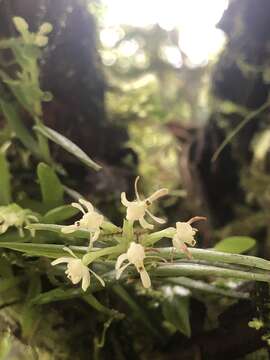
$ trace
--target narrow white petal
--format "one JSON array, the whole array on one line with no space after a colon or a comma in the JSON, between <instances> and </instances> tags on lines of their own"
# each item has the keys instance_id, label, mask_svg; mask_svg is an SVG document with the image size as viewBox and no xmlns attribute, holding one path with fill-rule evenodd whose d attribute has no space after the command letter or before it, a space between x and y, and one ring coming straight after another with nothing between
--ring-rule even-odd
<instances>
[{"instance_id":1,"label":"narrow white petal","mask_svg":"<svg viewBox=\"0 0 270 360\"><path fill-rule=\"evenodd\" d=\"M116 262L115 269L118 270L121 266L124 261L128 259L128 257L126 253L125 253L123 254L122 254L118 257Z\"/></svg>"},{"instance_id":2,"label":"narrow white petal","mask_svg":"<svg viewBox=\"0 0 270 360\"><path fill-rule=\"evenodd\" d=\"M67 247L63 247L63 250L67 252L72 256L77 259L78 258L71 249Z\"/></svg>"},{"instance_id":3,"label":"narrow white petal","mask_svg":"<svg viewBox=\"0 0 270 360\"><path fill-rule=\"evenodd\" d=\"M74 225L67 225L69 226L65 226L61 228L61 232L67 234L71 233L77 230L79 230L77 229L79 228Z\"/></svg>"},{"instance_id":4,"label":"narrow white petal","mask_svg":"<svg viewBox=\"0 0 270 360\"><path fill-rule=\"evenodd\" d=\"M90 276L89 269L85 267L84 271L83 269L82 285L82 290L85 291L87 290L90 285Z\"/></svg>"},{"instance_id":5,"label":"narrow white petal","mask_svg":"<svg viewBox=\"0 0 270 360\"><path fill-rule=\"evenodd\" d=\"M155 192L150 196L145 200L147 200L151 202L152 202L158 199L159 198L164 196L168 194L168 189L164 188L162 189L160 189Z\"/></svg>"},{"instance_id":6,"label":"narrow white petal","mask_svg":"<svg viewBox=\"0 0 270 360\"><path fill-rule=\"evenodd\" d=\"M125 191L124 193L123 191L121 194L121 203L126 207L128 207L131 202L127 200L126 195Z\"/></svg>"},{"instance_id":7,"label":"narrow white petal","mask_svg":"<svg viewBox=\"0 0 270 360\"><path fill-rule=\"evenodd\" d=\"M121 276L124 270L130 265L132 264L130 263L127 264L116 270L116 279L118 280Z\"/></svg>"},{"instance_id":8,"label":"narrow white petal","mask_svg":"<svg viewBox=\"0 0 270 360\"><path fill-rule=\"evenodd\" d=\"M83 199L79 199L79 201L82 205L86 207L87 211L90 212L94 211L94 207L93 206L90 202Z\"/></svg>"},{"instance_id":9,"label":"narrow white petal","mask_svg":"<svg viewBox=\"0 0 270 360\"><path fill-rule=\"evenodd\" d=\"M100 229L99 229L95 231L94 235L91 239L91 241L92 243L97 240L100 234Z\"/></svg>"},{"instance_id":10,"label":"narrow white petal","mask_svg":"<svg viewBox=\"0 0 270 360\"><path fill-rule=\"evenodd\" d=\"M71 206L76 208L79 209L84 215L86 213L82 206L78 203L73 202L71 205Z\"/></svg>"},{"instance_id":11,"label":"narrow white petal","mask_svg":"<svg viewBox=\"0 0 270 360\"><path fill-rule=\"evenodd\" d=\"M196 240L194 239L192 239L192 241L190 245L190 246L194 247L196 244Z\"/></svg>"},{"instance_id":12,"label":"narrow white petal","mask_svg":"<svg viewBox=\"0 0 270 360\"><path fill-rule=\"evenodd\" d=\"M89 270L99 281L103 287L105 287L105 283L103 279L96 273L92 270L90 268Z\"/></svg>"},{"instance_id":13,"label":"narrow white petal","mask_svg":"<svg viewBox=\"0 0 270 360\"><path fill-rule=\"evenodd\" d=\"M149 210L146 210L146 212L152 219L158 223L163 224L166 222L164 219L154 216Z\"/></svg>"},{"instance_id":14,"label":"narrow white petal","mask_svg":"<svg viewBox=\"0 0 270 360\"><path fill-rule=\"evenodd\" d=\"M5 222L1 225L0 226L0 234L5 233L9 227Z\"/></svg>"},{"instance_id":15,"label":"narrow white petal","mask_svg":"<svg viewBox=\"0 0 270 360\"><path fill-rule=\"evenodd\" d=\"M70 257L61 257L51 262L52 267L53 266L57 265L61 263L68 263L72 260L74 259Z\"/></svg>"},{"instance_id":16,"label":"narrow white petal","mask_svg":"<svg viewBox=\"0 0 270 360\"><path fill-rule=\"evenodd\" d=\"M34 237L36 232L36 230L34 229L29 229L31 236Z\"/></svg>"},{"instance_id":17,"label":"narrow white petal","mask_svg":"<svg viewBox=\"0 0 270 360\"><path fill-rule=\"evenodd\" d=\"M23 227L18 227L19 235L21 237L25 236L24 235L24 232L22 228Z\"/></svg>"},{"instance_id":18,"label":"narrow white petal","mask_svg":"<svg viewBox=\"0 0 270 360\"><path fill-rule=\"evenodd\" d=\"M142 271L140 271L140 276L142 283L145 288L150 288L151 286L151 280L149 276L149 275L145 269L144 267Z\"/></svg>"},{"instance_id":19,"label":"narrow white petal","mask_svg":"<svg viewBox=\"0 0 270 360\"><path fill-rule=\"evenodd\" d=\"M192 257L191 253L188 250L188 248L185 243L182 242L177 235L175 235L172 241L173 242L173 246L179 251L184 253L188 256L187 257L191 259Z\"/></svg>"},{"instance_id":20,"label":"narrow white petal","mask_svg":"<svg viewBox=\"0 0 270 360\"><path fill-rule=\"evenodd\" d=\"M135 180L135 194L138 201L141 201L138 191L138 186L139 176L137 176Z\"/></svg>"},{"instance_id":21,"label":"narrow white petal","mask_svg":"<svg viewBox=\"0 0 270 360\"><path fill-rule=\"evenodd\" d=\"M90 232L90 238L89 242L88 251L90 251L92 249L93 245L93 244L97 239L100 233L100 230L98 230L98 232L97 230L92 238L92 234Z\"/></svg>"},{"instance_id":22,"label":"narrow white petal","mask_svg":"<svg viewBox=\"0 0 270 360\"><path fill-rule=\"evenodd\" d=\"M142 227L146 229L152 229L155 227L151 224L149 224L143 217L139 219L139 222Z\"/></svg>"}]
</instances>

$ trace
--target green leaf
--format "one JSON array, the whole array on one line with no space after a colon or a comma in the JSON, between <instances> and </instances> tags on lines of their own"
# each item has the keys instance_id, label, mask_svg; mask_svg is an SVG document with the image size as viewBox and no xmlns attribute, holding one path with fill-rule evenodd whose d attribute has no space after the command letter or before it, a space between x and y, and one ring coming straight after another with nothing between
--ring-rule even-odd
<instances>
[{"instance_id":1,"label":"green leaf","mask_svg":"<svg viewBox=\"0 0 270 360\"><path fill-rule=\"evenodd\" d=\"M10 289L17 286L19 284L23 281L23 278L21 277L15 277L11 276L13 277L3 278L1 279L0 284L0 293L5 293Z\"/></svg>"},{"instance_id":2,"label":"green leaf","mask_svg":"<svg viewBox=\"0 0 270 360\"><path fill-rule=\"evenodd\" d=\"M164 316L167 321L174 325L176 329L189 338L191 335L191 331L189 315L189 296L183 296L175 294L172 294L163 301L162 306L162 311ZM174 288L180 288L179 286ZM187 290L183 288L183 290Z\"/></svg>"},{"instance_id":3,"label":"green leaf","mask_svg":"<svg viewBox=\"0 0 270 360\"><path fill-rule=\"evenodd\" d=\"M112 317L118 319L122 319L124 316L124 314L119 313L117 310L111 309L105 306L101 303L98 300L93 294L89 292L83 296L84 301L88 304L93 308L98 311L110 317Z\"/></svg>"},{"instance_id":4,"label":"green leaf","mask_svg":"<svg viewBox=\"0 0 270 360\"><path fill-rule=\"evenodd\" d=\"M53 169L44 163L39 163L37 170L38 177L40 184L41 191L44 204L47 209L51 209L63 204L63 200L64 190L62 185L58 177Z\"/></svg>"},{"instance_id":5,"label":"green leaf","mask_svg":"<svg viewBox=\"0 0 270 360\"><path fill-rule=\"evenodd\" d=\"M23 243L17 242L18 243L12 242L0 242L0 248L5 248L21 252L31 256L43 256L51 258L56 258L65 256L69 256L67 252L63 249L64 245L42 244ZM85 254L87 248L78 246L70 246L69 248L74 252L76 256L80 257Z\"/></svg>"},{"instance_id":6,"label":"green leaf","mask_svg":"<svg viewBox=\"0 0 270 360\"><path fill-rule=\"evenodd\" d=\"M44 215L43 220L44 222L49 224L58 223L66 220L76 215L79 211L78 209L70 205L62 205L64 206L57 207L49 211Z\"/></svg>"},{"instance_id":7,"label":"green leaf","mask_svg":"<svg viewBox=\"0 0 270 360\"><path fill-rule=\"evenodd\" d=\"M6 155L4 151L0 151L0 205L7 205L12 201L11 196L11 187L10 180L11 176L9 168L9 164L6 158Z\"/></svg>"},{"instance_id":8,"label":"green leaf","mask_svg":"<svg viewBox=\"0 0 270 360\"><path fill-rule=\"evenodd\" d=\"M251 268L243 268L243 270L239 270L231 266L229 268L224 265L220 264L211 265L201 264L189 261L190 262L176 262L176 260L173 264L167 265L168 264L161 265L157 268L151 271L151 277L177 277L182 276L203 277L208 276L215 277L232 278L249 280L254 281L259 281L270 282L270 276L268 270L263 270L259 269L259 271Z\"/></svg>"},{"instance_id":9,"label":"green leaf","mask_svg":"<svg viewBox=\"0 0 270 360\"><path fill-rule=\"evenodd\" d=\"M21 322L22 332L23 338L29 339L33 338L33 336L36 331L41 319L42 315L41 310L37 306L33 306L30 302L33 297L38 296L41 292L41 280L39 275L35 274L30 274L29 282L27 294L23 308L21 311Z\"/></svg>"},{"instance_id":10,"label":"green leaf","mask_svg":"<svg viewBox=\"0 0 270 360\"><path fill-rule=\"evenodd\" d=\"M222 240L215 245L213 249L224 252L240 254L246 252L256 245L256 240L253 238L246 236L231 236L233 237L228 237Z\"/></svg>"},{"instance_id":11,"label":"green leaf","mask_svg":"<svg viewBox=\"0 0 270 360\"><path fill-rule=\"evenodd\" d=\"M16 105L14 104L9 103L1 99L0 101L0 105L4 115L10 127L26 148L28 148L31 152L37 156L40 156L38 152L38 145L34 138L32 136L24 125L21 119L20 118Z\"/></svg>"},{"instance_id":12,"label":"green leaf","mask_svg":"<svg viewBox=\"0 0 270 360\"><path fill-rule=\"evenodd\" d=\"M158 329L154 326L149 318L149 316L147 313L138 303L127 291L123 286L119 285L115 285L114 287L113 285L113 290L130 308L133 314L133 316L137 318L142 323L144 327L150 331L153 335L159 338L160 338L161 334L160 336Z\"/></svg>"},{"instance_id":13,"label":"green leaf","mask_svg":"<svg viewBox=\"0 0 270 360\"><path fill-rule=\"evenodd\" d=\"M82 150L75 144L70 140L64 136L52 129L43 125L38 125L33 128L43 135L52 141L57 144L76 157L83 163L88 166L96 170L100 170L101 166L96 163Z\"/></svg>"}]
</instances>

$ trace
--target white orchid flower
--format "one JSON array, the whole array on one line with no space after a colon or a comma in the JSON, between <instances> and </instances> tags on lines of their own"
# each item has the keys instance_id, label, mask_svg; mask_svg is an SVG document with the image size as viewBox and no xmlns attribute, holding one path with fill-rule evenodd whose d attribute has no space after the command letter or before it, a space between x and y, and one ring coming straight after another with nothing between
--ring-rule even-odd
<instances>
[{"instance_id":1,"label":"white orchid flower","mask_svg":"<svg viewBox=\"0 0 270 360\"><path fill-rule=\"evenodd\" d=\"M13 226L17 228L20 236L24 236L24 234L23 227L29 225L33 222L38 222L38 220L36 216L35 217L31 211L31 210L22 208L18 205L14 203L7 206L0 206L0 234L2 234L6 232L7 231L9 227L13 227ZM30 232L33 237L35 233L34 229L30 229Z\"/></svg>"},{"instance_id":2,"label":"white orchid flower","mask_svg":"<svg viewBox=\"0 0 270 360\"><path fill-rule=\"evenodd\" d=\"M195 236L198 230L198 229L192 227L191 224L197 221L202 220L206 220L206 218L197 216L190 219L189 221L185 222L177 222L176 225L176 232L172 239L173 246L174 248L187 254L188 257L191 258L191 255L188 250L187 245L194 247L196 244Z\"/></svg>"},{"instance_id":3,"label":"white orchid flower","mask_svg":"<svg viewBox=\"0 0 270 360\"><path fill-rule=\"evenodd\" d=\"M168 195L168 189L165 188L157 190L157 191L147 198L143 200L140 197L138 192L137 185L139 178L138 176L135 181L135 188L136 200L132 201L132 202L127 200L125 192L121 193L121 202L127 209L126 219L132 222L139 221L140 225L144 228L149 229L153 229L154 226L146 221L144 217L147 213L154 221L161 224L166 223L164 219L154 216L148 209L152 202L163 196Z\"/></svg>"},{"instance_id":4,"label":"white orchid flower","mask_svg":"<svg viewBox=\"0 0 270 360\"><path fill-rule=\"evenodd\" d=\"M136 269L140 275L141 280L144 287L147 288L151 287L151 280L144 266L144 260L146 256L144 247L140 244L133 242L132 241L126 253L120 255L117 260L116 263L115 267L116 271L116 279L119 279L122 273L128 266L132 264L135 265ZM125 260L128 260L128 263L122 266L121 266Z\"/></svg>"},{"instance_id":5,"label":"white orchid flower","mask_svg":"<svg viewBox=\"0 0 270 360\"><path fill-rule=\"evenodd\" d=\"M69 248L65 248L63 249L67 251L73 256L69 257L61 257L53 261L51 264L53 266L63 263L67 263L67 269L65 273L70 281L74 284L78 284L81 280L82 282L82 290L85 292L90 285L90 273L92 273L99 281L102 285L103 286L105 286L103 279L99 276L92 270L87 267Z\"/></svg>"},{"instance_id":6,"label":"white orchid flower","mask_svg":"<svg viewBox=\"0 0 270 360\"><path fill-rule=\"evenodd\" d=\"M76 221L73 225L65 226L60 230L66 234L71 233L77 230L82 229L87 229L90 233L90 242L89 247L92 247L93 242L97 240L100 234L100 228L104 221L104 216L98 213L90 202L79 198L79 203L72 203L71 205L76 208L80 210L83 214L82 218L78 221Z\"/></svg>"}]
</instances>

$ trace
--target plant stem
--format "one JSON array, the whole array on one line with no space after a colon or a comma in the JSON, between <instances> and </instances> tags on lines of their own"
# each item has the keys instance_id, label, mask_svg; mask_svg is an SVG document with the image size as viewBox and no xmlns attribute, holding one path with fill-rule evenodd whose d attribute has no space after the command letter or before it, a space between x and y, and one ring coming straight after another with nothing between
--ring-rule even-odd
<instances>
[{"instance_id":1,"label":"plant stem","mask_svg":"<svg viewBox=\"0 0 270 360\"><path fill-rule=\"evenodd\" d=\"M99 250L93 251L95 249L92 249L92 251L84 255L82 259L83 263L87 266L88 265L98 258L108 255L108 256L112 255L119 254L122 252L123 252L123 246L121 245L118 245L114 246L103 248Z\"/></svg>"}]
</instances>

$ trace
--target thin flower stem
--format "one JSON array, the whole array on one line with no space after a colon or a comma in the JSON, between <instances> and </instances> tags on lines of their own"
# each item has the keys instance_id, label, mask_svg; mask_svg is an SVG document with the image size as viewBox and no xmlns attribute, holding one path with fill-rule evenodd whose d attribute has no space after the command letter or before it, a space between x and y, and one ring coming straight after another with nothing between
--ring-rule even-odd
<instances>
[{"instance_id":1,"label":"thin flower stem","mask_svg":"<svg viewBox=\"0 0 270 360\"><path fill-rule=\"evenodd\" d=\"M253 272L228 269L209 265L189 264L182 264L176 263L169 265L162 265L156 269L151 272L151 277L167 277L190 276L202 277L205 276L211 276L227 278L232 278L249 280L254 281L261 281L270 283L270 274L265 274Z\"/></svg>"},{"instance_id":2,"label":"thin flower stem","mask_svg":"<svg viewBox=\"0 0 270 360\"><path fill-rule=\"evenodd\" d=\"M157 242L163 238L172 238L174 235L176 231L176 229L172 227L147 235L142 235L140 239L140 243L144 246L152 246Z\"/></svg>"},{"instance_id":3,"label":"thin flower stem","mask_svg":"<svg viewBox=\"0 0 270 360\"><path fill-rule=\"evenodd\" d=\"M99 258L104 256L108 256L112 255L119 254L122 252L123 252L123 246L121 245L115 245L117 246L108 247L97 250L94 248L88 253L84 255L82 260L84 264L86 266L93 262L95 260Z\"/></svg>"},{"instance_id":4,"label":"thin flower stem","mask_svg":"<svg viewBox=\"0 0 270 360\"><path fill-rule=\"evenodd\" d=\"M270 270L270 262L264 259L252 256L236 254L227 253L211 250L202 249L194 248L188 248L194 260L205 260L211 262L221 262L230 264L234 264L247 266L266 270ZM160 256L169 259L172 257L172 253L173 249L172 247L168 248L157 248ZM179 259L186 258L185 254L178 251L173 251L173 259Z\"/></svg>"}]
</instances>

